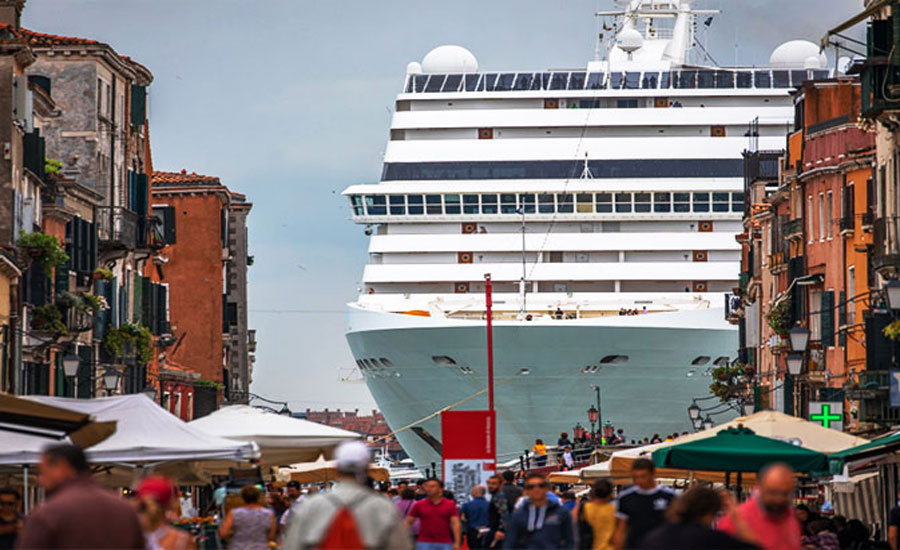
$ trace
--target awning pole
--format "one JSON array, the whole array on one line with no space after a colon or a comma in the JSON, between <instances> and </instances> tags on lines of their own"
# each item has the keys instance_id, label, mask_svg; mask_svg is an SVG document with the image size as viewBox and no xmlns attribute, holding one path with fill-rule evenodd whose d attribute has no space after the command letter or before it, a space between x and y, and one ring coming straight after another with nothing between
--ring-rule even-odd
<instances>
[{"instance_id":1,"label":"awning pole","mask_svg":"<svg viewBox=\"0 0 900 550\"><path fill-rule=\"evenodd\" d=\"M29 514L30 508L29 480L29 469L27 464L23 466L24 478L24 490L23 488L24 495L23 504L25 516Z\"/></svg>"}]
</instances>

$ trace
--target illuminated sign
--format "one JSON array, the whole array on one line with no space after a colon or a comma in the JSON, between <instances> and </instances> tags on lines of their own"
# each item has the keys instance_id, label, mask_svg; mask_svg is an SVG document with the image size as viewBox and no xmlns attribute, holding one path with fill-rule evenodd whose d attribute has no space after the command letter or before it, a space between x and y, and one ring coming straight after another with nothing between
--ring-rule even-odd
<instances>
[{"instance_id":1,"label":"illuminated sign","mask_svg":"<svg viewBox=\"0 0 900 550\"><path fill-rule=\"evenodd\" d=\"M843 427L843 402L809 402L809 420L819 424L826 428L842 431Z\"/></svg>"}]
</instances>

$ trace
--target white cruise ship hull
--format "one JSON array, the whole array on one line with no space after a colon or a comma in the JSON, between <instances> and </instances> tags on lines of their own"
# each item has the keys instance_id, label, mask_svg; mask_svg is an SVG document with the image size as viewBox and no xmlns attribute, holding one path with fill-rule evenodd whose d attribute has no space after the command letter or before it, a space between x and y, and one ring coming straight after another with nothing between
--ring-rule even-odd
<instances>
[{"instance_id":1,"label":"white cruise ship hull","mask_svg":"<svg viewBox=\"0 0 900 550\"><path fill-rule=\"evenodd\" d=\"M602 391L602 420L625 430L628 439L692 430L687 410L693 399L709 396L710 372L717 357L732 357L736 346L736 328L725 322L721 307L641 315L575 320L536 319L530 322L494 322L495 378L499 460L508 460L529 449L537 437L554 444L561 431L570 433L577 422L587 427L586 411L595 401L594 383ZM458 403L457 410L487 409L486 331L484 322L433 318L369 310L350 304L347 337L354 357L381 366L364 371L367 385L392 430L399 430L398 439L419 467L441 462L437 450L414 430L402 428L415 425L440 442L440 417L435 412ZM626 356L628 361L600 364L603 357ZM710 358L702 364L693 364L698 357Z\"/></svg>"}]
</instances>

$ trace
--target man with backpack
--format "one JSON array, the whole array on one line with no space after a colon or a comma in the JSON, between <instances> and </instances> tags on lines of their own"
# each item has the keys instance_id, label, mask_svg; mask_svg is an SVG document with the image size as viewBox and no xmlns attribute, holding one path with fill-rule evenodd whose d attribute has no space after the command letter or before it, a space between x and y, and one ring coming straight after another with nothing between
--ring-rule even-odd
<instances>
[{"instance_id":1,"label":"man with backpack","mask_svg":"<svg viewBox=\"0 0 900 550\"><path fill-rule=\"evenodd\" d=\"M341 444L337 449L335 455L338 480L332 491L311 496L296 505L291 511L282 548L288 550L412 550L412 543L407 530L390 500L374 492L366 485L369 462L369 452L366 446L357 440Z\"/></svg>"}]
</instances>

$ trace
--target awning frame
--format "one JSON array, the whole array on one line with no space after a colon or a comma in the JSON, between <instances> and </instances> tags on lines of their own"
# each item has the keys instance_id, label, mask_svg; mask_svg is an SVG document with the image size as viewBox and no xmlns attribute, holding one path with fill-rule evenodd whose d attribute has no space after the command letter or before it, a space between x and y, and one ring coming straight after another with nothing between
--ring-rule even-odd
<instances>
[{"instance_id":1,"label":"awning frame","mask_svg":"<svg viewBox=\"0 0 900 550\"><path fill-rule=\"evenodd\" d=\"M878 0L860 13L854 16L828 31L822 39L820 43L821 50L824 50L829 44L829 38L850 28L856 25L875 14L886 6L892 3L895 0Z\"/></svg>"}]
</instances>

